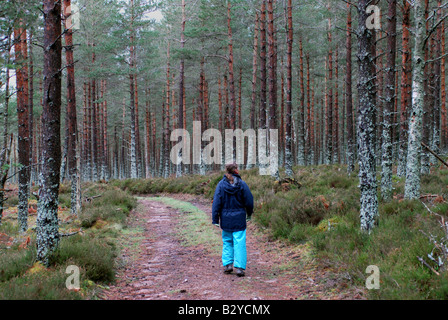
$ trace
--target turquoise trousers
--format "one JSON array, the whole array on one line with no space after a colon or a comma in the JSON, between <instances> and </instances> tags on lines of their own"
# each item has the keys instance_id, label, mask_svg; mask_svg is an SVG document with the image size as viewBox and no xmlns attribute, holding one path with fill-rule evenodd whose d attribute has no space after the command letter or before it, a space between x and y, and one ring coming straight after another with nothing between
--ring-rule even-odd
<instances>
[{"instance_id":1,"label":"turquoise trousers","mask_svg":"<svg viewBox=\"0 0 448 320\"><path fill-rule=\"evenodd\" d=\"M247 258L246 245L246 230L233 232L225 231L223 229L222 233L223 247L222 255L222 259L223 267L233 263L233 266L236 268L246 269Z\"/></svg>"}]
</instances>

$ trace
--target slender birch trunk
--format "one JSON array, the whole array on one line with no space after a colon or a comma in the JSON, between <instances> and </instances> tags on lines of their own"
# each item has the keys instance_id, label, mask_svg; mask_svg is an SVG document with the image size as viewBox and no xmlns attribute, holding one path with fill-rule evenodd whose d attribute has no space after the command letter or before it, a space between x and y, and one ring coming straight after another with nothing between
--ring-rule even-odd
<instances>
[{"instance_id":1,"label":"slender birch trunk","mask_svg":"<svg viewBox=\"0 0 448 320\"><path fill-rule=\"evenodd\" d=\"M424 96L424 81L425 59L425 53L426 49L424 45L424 39L426 34L425 21L425 9L423 0L415 0L414 5L415 33L414 37L415 41L414 47L412 77L412 108L409 123L408 146L406 172L405 192L404 197L410 199L418 199L420 195L421 179L420 175L421 157L422 127Z\"/></svg>"}]
</instances>

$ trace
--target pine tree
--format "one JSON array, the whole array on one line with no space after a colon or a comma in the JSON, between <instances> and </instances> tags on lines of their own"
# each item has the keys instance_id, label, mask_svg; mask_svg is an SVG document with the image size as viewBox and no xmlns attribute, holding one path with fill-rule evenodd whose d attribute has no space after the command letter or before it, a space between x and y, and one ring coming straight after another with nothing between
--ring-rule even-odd
<instances>
[{"instance_id":1,"label":"pine tree","mask_svg":"<svg viewBox=\"0 0 448 320\"><path fill-rule=\"evenodd\" d=\"M392 146L392 115L394 111L395 97L395 70L396 48L396 23L397 19L396 14L396 0L388 0L388 16L386 61L387 59L385 88L386 92L385 97L383 124L382 139L382 167L381 190L383 199L387 201L391 199L392 195Z\"/></svg>"},{"instance_id":2,"label":"pine tree","mask_svg":"<svg viewBox=\"0 0 448 320\"><path fill-rule=\"evenodd\" d=\"M292 1L288 0L287 17L288 23L287 46L287 82L286 113L286 131L285 160L285 164L286 176L293 177L292 164L293 163L292 156L292 91L292 59L293 37L292 7Z\"/></svg>"},{"instance_id":3,"label":"pine tree","mask_svg":"<svg viewBox=\"0 0 448 320\"><path fill-rule=\"evenodd\" d=\"M60 238L58 225L58 200L61 157L60 128L61 104L61 58L62 54L61 33L61 1L43 0L44 24L44 69L43 74L44 78L43 91L44 89L41 133L42 145L42 165L39 180L39 198L37 214L36 229L37 259L45 264L48 264L49 255L57 248Z\"/></svg>"},{"instance_id":4,"label":"pine tree","mask_svg":"<svg viewBox=\"0 0 448 320\"><path fill-rule=\"evenodd\" d=\"M367 23L368 13L366 12L369 0L358 0L358 60L359 68L358 89L359 101L357 130L358 134L359 174L361 195L361 210L360 214L361 224L361 229L370 232L373 228L378 215L377 183L376 178L375 136L376 132L375 119L375 66L374 62L375 42L375 31L367 28Z\"/></svg>"}]
</instances>

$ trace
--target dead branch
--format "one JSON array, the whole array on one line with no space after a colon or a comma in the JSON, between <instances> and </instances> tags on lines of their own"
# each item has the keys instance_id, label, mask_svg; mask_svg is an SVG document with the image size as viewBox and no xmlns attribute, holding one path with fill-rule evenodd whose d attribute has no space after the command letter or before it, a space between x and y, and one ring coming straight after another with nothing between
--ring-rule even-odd
<instances>
[{"instance_id":1,"label":"dead branch","mask_svg":"<svg viewBox=\"0 0 448 320\"><path fill-rule=\"evenodd\" d=\"M420 262L421 262L426 266L437 275L440 276L440 273L438 272L428 264L425 260L418 256L419 257L417 257Z\"/></svg>"},{"instance_id":2,"label":"dead branch","mask_svg":"<svg viewBox=\"0 0 448 320\"><path fill-rule=\"evenodd\" d=\"M85 202L90 202L97 198L101 197L103 195L98 195L94 196L88 197L85 198Z\"/></svg>"},{"instance_id":3,"label":"dead branch","mask_svg":"<svg viewBox=\"0 0 448 320\"><path fill-rule=\"evenodd\" d=\"M78 234L78 233L82 232L82 228L79 230L74 232L68 233L60 234L60 237L66 237Z\"/></svg>"},{"instance_id":4,"label":"dead branch","mask_svg":"<svg viewBox=\"0 0 448 320\"><path fill-rule=\"evenodd\" d=\"M432 150L425 144L422 142L421 141L421 145L425 148L440 161L448 168L448 163L446 162Z\"/></svg>"}]
</instances>

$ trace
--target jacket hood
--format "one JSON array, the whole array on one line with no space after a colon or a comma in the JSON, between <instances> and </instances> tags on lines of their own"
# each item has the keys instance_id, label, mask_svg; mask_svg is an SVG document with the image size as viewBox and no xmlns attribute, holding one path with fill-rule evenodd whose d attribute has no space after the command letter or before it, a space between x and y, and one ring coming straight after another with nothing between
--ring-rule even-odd
<instances>
[{"instance_id":1,"label":"jacket hood","mask_svg":"<svg viewBox=\"0 0 448 320\"><path fill-rule=\"evenodd\" d=\"M234 194L241 190L243 188L243 184L240 182L242 181L241 177L237 174L233 174L234 179L234 183L232 185L225 175L224 176L222 182L223 180L223 188L225 192L230 194Z\"/></svg>"}]
</instances>

